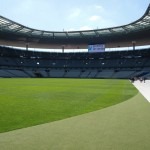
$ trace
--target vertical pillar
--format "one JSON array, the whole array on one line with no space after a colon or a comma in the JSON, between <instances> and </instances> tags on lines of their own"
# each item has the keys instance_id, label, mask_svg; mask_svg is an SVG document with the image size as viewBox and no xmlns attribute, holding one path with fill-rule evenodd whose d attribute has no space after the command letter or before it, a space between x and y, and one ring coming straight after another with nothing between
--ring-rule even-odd
<instances>
[{"instance_id":1,"label":"vertical pillar","mask_svg":"<svg viewBox=\"0 0 150 150\"><path fill-rule=\"evenodd\" d=\"M29 43L26 43L26 51L28 51L29 45Z\"/></svg>"},{"instance_id":2,"label":"vertical pillar","mask_svg":"<svg viewBox=\"0 0 150 150\"><path fill-rule=\"evenodd\" d=\"M62 53L64 53L64 46L62 46Z\"/></svg>"},{"instance_id":3,"label":"vertical pillar","mask_svg":"<svg viewBox=\"0 0 150 150\"><path fill-rule=\"evenodd\" d=\"M133 50L135 50L135 47L136 41L132 41Z\"/></svg>"}]
</instances>

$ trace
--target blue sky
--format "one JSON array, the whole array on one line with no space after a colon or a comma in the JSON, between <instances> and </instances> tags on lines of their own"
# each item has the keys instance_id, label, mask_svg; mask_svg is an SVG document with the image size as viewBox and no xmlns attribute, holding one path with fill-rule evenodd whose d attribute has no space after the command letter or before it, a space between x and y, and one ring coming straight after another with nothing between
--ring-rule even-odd
<instances>
[{"instance_id":1,"label":"blue sky","mask_svg":"<svg viewBox=\"0 0 150 150\"><path fill-rule=\"evenodd\" d=\"M28 27L42 30L53 31L61 31L84 30L110 27L122 25L130 23L138 19L143 15L147 8L150 2L149 0L0 0L0 15L1 15L15 21Z\"/></svg>"}]
</instances>

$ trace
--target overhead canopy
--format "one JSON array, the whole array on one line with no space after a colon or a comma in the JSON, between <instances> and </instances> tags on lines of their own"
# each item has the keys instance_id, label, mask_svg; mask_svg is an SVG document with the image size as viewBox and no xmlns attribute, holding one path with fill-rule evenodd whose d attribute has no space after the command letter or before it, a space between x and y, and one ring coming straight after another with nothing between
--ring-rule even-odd
<instances>
[{"instance_id":1,"label":"overhead canopy","mask_svg":"<svg viewBox=\"0 0 150 150\"><path fill-rule=\"evenodd\" d=\"M33 29L20 24L6 18L2 16L0 16L0 40L18 41L31 42L35 41L34 42L46 44L48 43L51 44L61 44L59 45L68 44L77 44L75 45L96 43L98 42L108 44L106 43L114 42L120 40L122 37L122 41L126 40L126 35L128 35L130 42L131 40L135 40L137 39L139 35L143 37L150 35L150 4L145 13L141 18L136 21L126 25L116 27L100 29L93 30L77 31L68 31L60 32L48 31Z\"/></svg>"}]
</instances>

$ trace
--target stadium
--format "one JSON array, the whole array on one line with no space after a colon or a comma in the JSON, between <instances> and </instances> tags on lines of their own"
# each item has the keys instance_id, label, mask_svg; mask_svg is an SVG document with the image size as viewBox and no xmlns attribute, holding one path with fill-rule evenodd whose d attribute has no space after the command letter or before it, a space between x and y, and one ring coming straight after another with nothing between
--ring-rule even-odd
<instances>
[{"instance_id":1,"label":"stadium","mask_svg":"<svg viewBox=\"0 0 150 150\"><path fill-rule=\"evenodd\" d=\"M149 103L150 99L140 93L136 87L144 87L143 91L149 93L150 65L150 4L142 17L131 23L121 26L91 30L69 31L49 31L34 29L23 25L0 15L0 80L1 84L0 91L0 147L4 150L14 149L19 150L42 149L46 150L50 149L55 150L96 150L100 149L105 150L109 149L114 150L149 150L150 146L149 142L150 136L149 128L150 124L149 113L150 115ZM135 83L131 83L130 79L134 79ZM137 79L143 79L147 81L140 81ZM54 51L46 51L52 49Z\"/></svg>"}]
</instances>

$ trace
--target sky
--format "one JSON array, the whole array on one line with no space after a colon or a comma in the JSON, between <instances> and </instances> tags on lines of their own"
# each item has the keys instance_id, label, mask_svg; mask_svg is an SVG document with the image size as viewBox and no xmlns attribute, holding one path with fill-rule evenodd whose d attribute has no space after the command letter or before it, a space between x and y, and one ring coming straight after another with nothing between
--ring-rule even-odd
<instances>
[{"instance_id":1,"label":"sky","mask_svg":"<svg viewBox=\"0 0 150 150\"><path fill-rule=\"evenodd\" d=\"M16 22L31 28L42 30L51 31L72 31L85 30L100 29L110 27L118 26L127 24L137 20L144 14L150 2L149 0L0 0L0 15L5 17Z\"/></svg>"}]
</instances>

